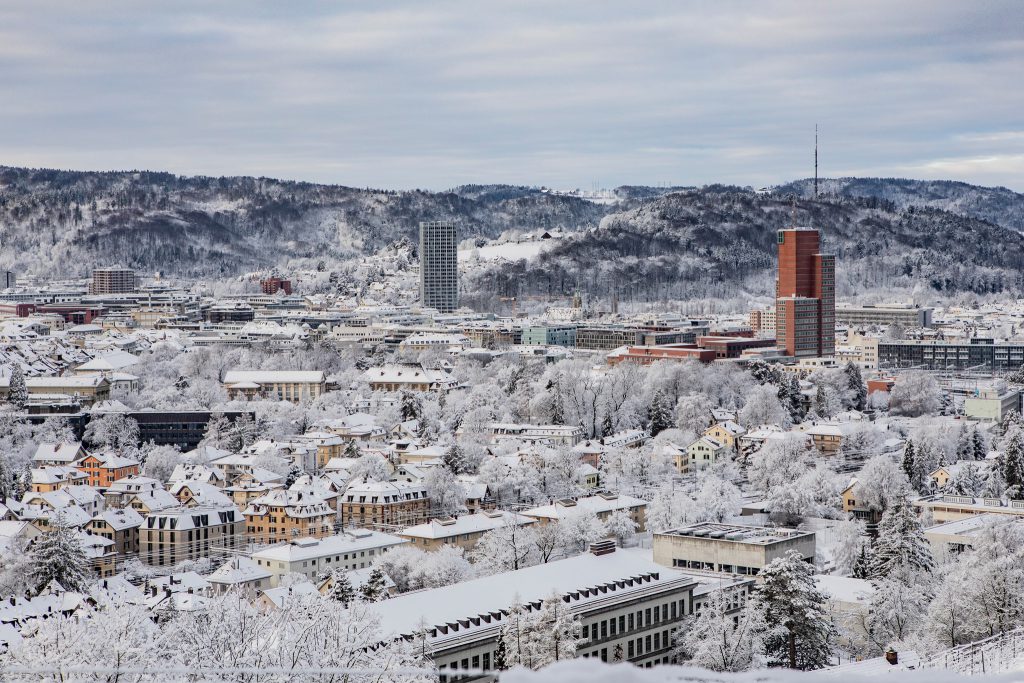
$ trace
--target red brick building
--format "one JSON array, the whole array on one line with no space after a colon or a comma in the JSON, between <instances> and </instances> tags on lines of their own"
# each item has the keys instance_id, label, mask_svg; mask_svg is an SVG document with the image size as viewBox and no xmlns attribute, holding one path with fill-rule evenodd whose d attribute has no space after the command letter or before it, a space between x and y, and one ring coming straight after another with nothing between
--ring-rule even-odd
<instances>
[{"instance_id":1,"label":"red brick building","mask_svg":"<svg viewBox=\"0 0 1024 683\"><path fill-rule=\"evenodd\" d=\"M661 360L671 360L680 361L692 359L707 363L713 362L716 358L716 351L708 349L702 349L692 345L664 345L660 346L629 346L618 349L608 354L607 361L611 366L625 361L638 363L642 365L649 365Z\"/></svg>"},{"instance_id":2,"label":"red brick building","mask_svg":"<svg viewBox=\"0 0 1024 683\"><path fill-rule=\"evenodd\" d=\"M276 294L279 290L283 290L288 295L292 294L292 284L290 280L279 278L275 276L261 280L261 291L265 294L271 295Z\"/></svg>"},{"instance_id":3,"label":"red brick building","mask_svg":"<svg viewBox=\"0 0 1024 683\"><path fill-rule=\"evenodd\" d=\"M778 269L776 311L776 336L778 344L788 355L810 357L833 356L835 352L835 256L820 253L820 232L812 228L791 228L778 231Z\"/></svg>"}]
</instances>

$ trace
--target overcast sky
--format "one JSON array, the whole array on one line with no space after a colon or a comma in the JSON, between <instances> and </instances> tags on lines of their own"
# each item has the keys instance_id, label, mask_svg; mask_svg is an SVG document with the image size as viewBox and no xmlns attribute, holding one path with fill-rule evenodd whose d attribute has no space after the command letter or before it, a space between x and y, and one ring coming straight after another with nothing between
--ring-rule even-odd
<instances>
[{"instance_id":1,"label":"overcast sky","mask_svg":"<svg viewBox=\"0 0 1024 683\"><path fill-rule=\"evenodd\" d=\"M27 0L0 4L0 164L99 170L141 168L189 174L251 174L362 186L441 189L472 181L546 185L561 188L667 183L764 185L813 174L813 125L820 124L822 176L873 175L955 179L1024 191L1024 1L692 2L397 2L101 2Z\"/></svg>"}]
</instances>

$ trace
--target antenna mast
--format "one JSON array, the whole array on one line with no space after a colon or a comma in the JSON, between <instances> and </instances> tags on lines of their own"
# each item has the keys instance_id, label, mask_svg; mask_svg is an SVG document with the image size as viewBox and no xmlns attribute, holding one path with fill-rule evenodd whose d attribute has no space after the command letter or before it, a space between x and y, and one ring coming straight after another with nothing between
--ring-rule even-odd
<instances>
[{"instance_id":1,"label":"antenna mast","mask_svg":"<svg viewBox=\"0 0 1024 683\"><path fill-rule=\"evenodd\" d=\"M815 123L815 140L814 163L814 198L817 199L818 195L818 127Z\"/></svg>"}]
</instances>

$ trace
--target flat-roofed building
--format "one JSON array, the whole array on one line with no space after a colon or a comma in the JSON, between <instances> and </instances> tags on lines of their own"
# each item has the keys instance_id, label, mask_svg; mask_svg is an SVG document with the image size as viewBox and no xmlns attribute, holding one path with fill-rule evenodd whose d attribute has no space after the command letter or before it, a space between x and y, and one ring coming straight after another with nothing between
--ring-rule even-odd
<instances>
[{"instance_id":1,"label":"flat-roofed building","mask_svg":"<svg viewBox=\"0 0 1024 683\"><path fill-rule=\"evenodd\" d=\"M703 349L691 344L673 344L675 345L652 346L627 346L616 349L608 354L605 358L610 366L623 362L631 362L643 365L649 365L663 360L680 362L688 360L696 360L706 363L713 362L717 357L717 353L712 349Z\"/></svg>"},{"instance_id":2,"label":"flat-roofed building","mask_svg":"<svg viewBox=\"0 0 1024 683\"><path fill-rule=\"evenodd\" d=\"M511 607L518 602L528 612L541 609L543 601L554 595L559 597L566 614L581 621L582 639L575 656L612 662L618 654L624 660L642 668L674 661L674 633L693 610L695 593L703 587L700 578L653 563L649 551L611 547L575 557L432 589L403 594L366 606L379 621L383 638L409 638L424 632L422 646L444 675L456 676L460 670L493 669L498 635ZM751 593L752 579L716 581L712 590L735 590L739 609Z\"/></svg>"},{"instance_id":3,"label":"flat-roofed building","mask_svg":"<svg viewBox=\"0 0 1024 683\"><path fill-rule=\"evenodd\" d=\"M705 522L653 534L653 553L655 561L664 566L745 575L757 575L767 564L795 549L806 562L813 562L816 548L814 533L789 529Z\"/></svg>"},{"instance_id":4,"label":"flat-roofed building","mask_svg":"<svg viewBox=\"0 0 1024 683\"><path fill-rule=\"evenodd\" d=\"M1001 391L996 387L988 387L966 397L964 403L964 414L968 417L984 421L1001 423L1006 415L1012 412L1021 413L1021 392L1016 389L1005 389Z\"/></svg>"},{"instance_id":5,"label":"flat-roofed building","mask_svg":"<svg viewBox=\"0 0 1024 683\"><path fill-rule=\"evenodd\" d=\"M904 328L924 328L932 326L933 308L897 304L881 305L867 305L857 306L845 304L838 304L835 310L836 322L851 326L861 326L865 325L886 326L897 325Z\"/></svg>"},{"instance_id":6,"label":"flat-roofed building","mask_svg":"<svg viewBox=\"0 0 1024 683\"><path fill-rule=\"evenodd\" d=\"M931 545L933 553L940 557L947 554L955 555L973 548L979 536L986 530L992 527L1004 524L1024 522L1024 518L994 513L984 513L935 525L924 529L924 535Z\"/></svg>"},{"instance_id":7,"label":"flat-roofed building","mask_svg":"<svg viewBox=\"0 0 1024 683\"><path fill-rule=\"evenodd\" d=\"M406 539L385 533L352 527L342 533L321 538L300 538L258 550L251 556L257 565L271 574L270 583L272 587L277 587L283 577L293 573L301 574L314 581L323 574L338 570L347 571L369 567L382 555L391 549L409 543Z\"/></svg>"}]
</instances>

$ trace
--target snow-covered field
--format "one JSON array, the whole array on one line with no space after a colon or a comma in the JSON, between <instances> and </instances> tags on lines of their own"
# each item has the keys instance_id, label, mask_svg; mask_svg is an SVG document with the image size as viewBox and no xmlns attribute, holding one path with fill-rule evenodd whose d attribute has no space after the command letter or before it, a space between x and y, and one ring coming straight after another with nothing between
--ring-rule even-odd
<instances>
[{"instance_id":1,"label":"snow-covered field","mask_svg":"<svg viewBox=\"0 0 1024 683\"><path fill-rule=\"evenodd\" d=\"M550 239L546 240L539 240L493 244L478 248L458 251L458 257L460 261L470 261L474 260L487 261L502 259L513 261L524 260L529 260L558 244L559 240Z\"/></svg>"}]
</instances>

